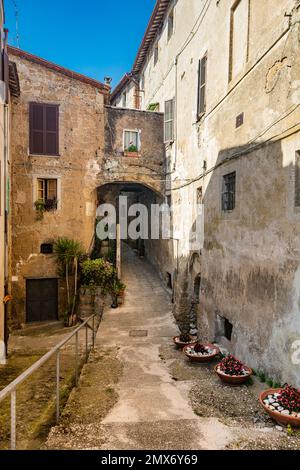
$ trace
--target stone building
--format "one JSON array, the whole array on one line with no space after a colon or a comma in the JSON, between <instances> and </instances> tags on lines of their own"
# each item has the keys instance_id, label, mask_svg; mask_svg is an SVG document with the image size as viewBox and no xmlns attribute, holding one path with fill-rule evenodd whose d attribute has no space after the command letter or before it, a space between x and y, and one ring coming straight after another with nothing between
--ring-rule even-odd
<instances>
[{"instance_id":1,"label":"stone building","mask_svg":"<svg viewBox=\"0 0 300 470\"><path fill-rule=\"evenodd\" d=\"M9 261L10 255L11 220L10 215L10 160L9 148L10 128L10 99L11 93L18 97L18 80L15 67L9 63L7 51L7 30L3 28L4 20L4 12L3 3L1 0L0 5L0 364L4 364L6 360L7 326L7 320L10 297L9 295L9 275L10 265Z\"/></svg>"},{"instance_id":2,"label":"stone building","mask_svg":"<svg viewBox=\"0 0 300 470\"><path fill-rule=\"evenodd\" d=\"M9 47L10 60L18 72L20 84L20 97L13 98L11 106L12 211L13 243L11 273L13 302L11 316L12 327L29 322L54 320L63 315L65 303L64 286L57 273L56 261L53 252L53 244L60 236L80 241L86 253L91 253L94 247L96 210L102 188L111 183L120 189L128 189L128 185L159 193L163 190L160 183L164 169L163 114L140 111L117 110L108 105L110 87L101 83L15 48ZM126 144L129 136L132 140L138 135L138 146L136 153L128 155Z\"/></svg>"},{"instance_id":3,"label":"stone building","mask_svg":"<svg viewBox=\"0 0 300 470\"><path fill-rule=\"evenodd\" d=\"M300 312L299 307L300 285L300 221L299 217L300 169L300 4L298 0L158 0L149 23L132 69L112 93L112 105L164 112L164 135L166 154L166 196L173 209L173 238L164 247L168 264L161 258L155 261L163 276L171 273L175 291L175 315L183 330L189 322L189 316L197 311L199 334L202 339L216 340L253 367L263 370L272 378L300 386L300 375L294 349L300 337ZM199 204L204 204L204 244L196 251L191 244Z\"/></svg>"}]
</instances>

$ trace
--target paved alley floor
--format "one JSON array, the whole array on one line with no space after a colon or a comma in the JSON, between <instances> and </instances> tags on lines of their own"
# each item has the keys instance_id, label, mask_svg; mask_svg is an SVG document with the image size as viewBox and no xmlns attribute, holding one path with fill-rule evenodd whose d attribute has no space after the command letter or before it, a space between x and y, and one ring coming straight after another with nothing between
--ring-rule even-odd
<instances>
[{"instance_id":1,"label":"paved alley floor","mask_svg":"<svg viewBox=\"0 0 300 470\"><path fill-rule=\"evenodd\" d=\"M256 390L249 391L251 387L229 387L222 385L213 372L213 365L192 365L172 343L172 338L178 331L173 318L171 301L159 277L147 261L139 258L131 249L124 247L122 278L127 286L125 302L119 310L107 309L97 335L95 352L83 370L79 388L72 392L62 418L61 425L52 429L45 447L49 449L155 450L208 450L250 448L287 448L291 445L298 447L299 442L287 441L264 416L260 414Z\"/></svg>"}]
</instances>

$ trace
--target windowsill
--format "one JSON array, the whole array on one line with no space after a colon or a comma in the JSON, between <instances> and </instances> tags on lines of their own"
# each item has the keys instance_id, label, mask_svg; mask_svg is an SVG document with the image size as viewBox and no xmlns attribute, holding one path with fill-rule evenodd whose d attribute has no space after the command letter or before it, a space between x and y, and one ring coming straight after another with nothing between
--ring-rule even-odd
<instances>
[{"instance_id":1,"label":"windowsill","mask_svg":"<svg viewBox=\"0 0 300 470\"><path fill-rule=\"evenodd\" d=\"M133 158L137 158L141 157L141 152L136 152L124 151L123 153L124 157Z\"/></svg>"},{"instance_id":2,"label":"windowsill","mask_svg":"<svg viewBox=\"0 0 300 470\"><path fill-rule=\"evenodd\" d=\"M34 154L30 153L29 152L28 157L36 158L37 157L54 158L59 158L62 156L59 154L54 155L38 154Z\"/></svg>"}]
</instances>

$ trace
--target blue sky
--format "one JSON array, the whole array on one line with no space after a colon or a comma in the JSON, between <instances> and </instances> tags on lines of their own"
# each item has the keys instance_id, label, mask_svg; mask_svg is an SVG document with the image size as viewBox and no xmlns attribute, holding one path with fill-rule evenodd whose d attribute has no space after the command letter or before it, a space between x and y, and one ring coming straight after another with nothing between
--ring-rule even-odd
<instances>
[{"instance_id":1,"label":"blue sky","mask_svg":"<svg viewBox=\"0 0 300 470\"><path fill-rule=\"evenodd\" d=\"M114 86L126 71L130 71L137 51L141 41L156 0L42 0L5 0L6 25L9 29L9 44L16 46L16 23L14 1L18 6L20 48L66 67L102 81L104 76L112 76Z\"/></svg>"}]
</instances>

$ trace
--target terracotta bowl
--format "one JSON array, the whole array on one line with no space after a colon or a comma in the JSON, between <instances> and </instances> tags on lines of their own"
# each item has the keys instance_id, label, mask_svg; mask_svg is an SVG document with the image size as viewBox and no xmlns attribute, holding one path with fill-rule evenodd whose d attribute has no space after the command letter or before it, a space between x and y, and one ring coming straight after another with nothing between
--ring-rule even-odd
<instances>
[{"instance_id":1,"label":"terracotta bowl","mask_svg":"<svg viewBox=\"0 0 300 470\"><path fill-rule=\"evenodd\" d=\"M246 366L243 368L247 371L247 375L241 376L230 376L219 370L218 369L219 365L215 366L215 371L219 378L226 383L234 385L239 385L247 382L253 373L252 369Z\"/></svg>"},{"instance_id":2,"label":"terracotta bowl","mask_svg":"<svg viewBox=\"0 0 300 470\"><path fill-rule=\"evenodd\" d=\"M300 428L300 418L295 417L287 415L283 415L279 412L274 410L269 409L265 404L264 401L267 397L269 395L276 393L281 393L283 389L279 388L281 389L269 389L261 393L259 399L260 403L268 414L273 419L280 425L286 426L289 425L293 428Z\"/></svg>"},{"instance_id":3,"label":"terracotta bowl","mask_svg":"<svg viewBox=\"0 0 300 470\"><path fill-rule=\"evenodd\" d=\"M193 343L189 345L186 345L183 349L183 351L187 357L191 360L191 362L199 363L203 363L212 361L218 354L219 356L220 351L218 347L212 344L208 343L203 343L203 346L207 347L210 349L214 350L214 353L210 355L204 356L195 356L188 353L187 348L190 346L196 346L194 345L198 343Z\"/></svg>"},{"instance_id":4,"label":"terracotta bowl","mask_svg":"<svg viewBox=\"0 0 300 470\"><path fill-rule=\"evenodd\" d=\"M173 336L173 341L175 345L176 346L180 349L182 349L186 346L190 345L193 342L191 338L191 341L188 343L182 342L179 340L180 336L175 336L174 338Z\"/></svg>"}]
</instances>

